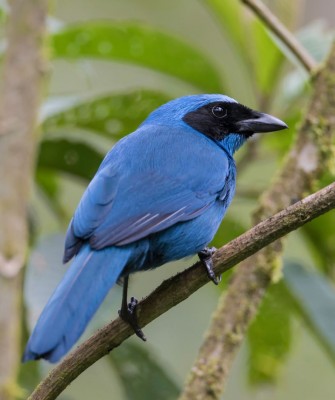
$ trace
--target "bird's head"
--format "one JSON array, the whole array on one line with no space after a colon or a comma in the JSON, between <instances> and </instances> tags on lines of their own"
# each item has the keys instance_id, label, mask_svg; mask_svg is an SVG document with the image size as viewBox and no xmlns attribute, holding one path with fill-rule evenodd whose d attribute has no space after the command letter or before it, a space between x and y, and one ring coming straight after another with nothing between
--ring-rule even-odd
<instances>
[{"instance_id":1,"label":"bird's head","mask_svg":"<svg viewBox=\"0 0 335 400\"><path fill-rule=\"evenodd\" d=\"M232 154L251 136L255 133L270 132L284 129L288 127L284 122L268 114L253 110L239 103L235 100L227 96L218 94L212 94L208 95L194 95L182 97L171 101L165 104L150 114L146 122L167 125L185 125L207 136L221 145L225 147L227 151Z\"/></svg>"}]
</instances>

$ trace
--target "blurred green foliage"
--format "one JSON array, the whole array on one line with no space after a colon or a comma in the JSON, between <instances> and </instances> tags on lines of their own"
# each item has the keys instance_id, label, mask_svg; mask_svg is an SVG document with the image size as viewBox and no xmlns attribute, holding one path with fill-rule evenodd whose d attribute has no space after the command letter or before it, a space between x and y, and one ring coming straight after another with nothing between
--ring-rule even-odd
<instances>
[{"instance_id":1,"label":"blurred green foliage","mask_svg":"<svg viewBox=\"0 0 335 400\"><path fill-rule=\"evenodd\" d=\"M284 270L285 280L287 287L301 312L301 315L308 323L321 344L333 359L335 362L335 306L335 292L333 284L320 273L304 267L296 262L286 262Z\"/></svg>"},{"instance_id":2,"label":"blurred green foliage","mask_svg":"<svg viewBox=\"0 0 335 400\"><path fill-rule=\"evenodd\" d=\"M292 332L291 325L291 313L288 311L291 305L286 295L286 289L283 281L275 284L270 287L260 308L259 313L249 329L248 340L250 354L249 369L249 379L252 384L267 383L278 377L282 363L283 363L288 355L292 339L291 336Z\"/></svg>"},{"instance_id":3,"label":"blurred green foliage","mask_svg":"<svg viewBox=\"0 0 335 400\"><path fill-rule=\"evenodd\" d=\"M111 353L108 357L122 382L128 399L130 400L137 399L151 399L172 400L178 397L180 390L176 384L169 376L166 370L157 361L155 355L143 347L135 343L128 342L123 345Z\"/></svg>"},{"instance_id":4,"label":"blurred green foliage","mask_svg":"<svg viewBox=\"0 0 335 400\"><path fill-rule=\"evenodd\" d=\"M212 24L219 28L221 36L217 37L215 54L221 43L229 54L222 54L225 60L223 69L214 55L200 46L196 36L192 41L174 32L156 28L155 24L130 20L117 21L113 19L79 21L73 24L57 23L61 27L50 33L50 52L56 72L58 63L68 63L81 74L88 69L95 71L97 61L121 67L131 66L136 71L146 70L151 80L158 75L169 86L169 78L173 78L173 85L165 91L142 83L140 72L137 83L123 91L118 90L95 93L91 76L87 86L90 90L64 97L48 98L41 112L41 135L37 160L36 179L38 205L43 204L44 211L36 217L42 219L46 209L52 211L61 227L71 214L75 199L64 202L64 187L75 187L78 183L88 185L104 155L114 142L135 129L151 111L188 87L191 92L216 92L229 94L237 76L241 77L240 87L250 88L254 104L249 104L275 114L287 122L291 128L288 133L264 137L261 145L257 137L252 145L253 151L247 148L240 152L238 163L246 158L248 167L241 168L239 187L234 203L214 240L217 247L232 239L248 228L250 211L271 177L267 173L276 169L291 145L309 93L307 76L296 63L292 54L235 0L203 0L198 2L208 16ZM307 326L319 339L321 346L334 350L335 336L335 292L333 284L335 276L334 225L335 213L330 213L301 229L298 235L308 250L308 259L315 271L307 268L305 254L297 268L286 264L284 280L271 288L248 335L249 364L247 374L252 385L270 384L277 381L292 348L293 337L292 318L308 321ZM125 344L107 359L120 380L126 399L139 400L151 398L168 399L176 398L179 388L162 363L154 359L150 347L144 349L139 345ZM321 24L311 24L296 34L315 59L321 61L327 53L332 36ZM272 7L285 10L284 16L292 23L301 11L295 2L277 0L272 2ZM39 368L35 366L30 370L26 365L23 370L21 383L29 390L36 381ZM196 27L200 36L203 30L210 30L211 26ZM49 285L41 275L38 285ZM28 318L36 312L27 305ZM31 286L26 299L35 296ZM34 262L29 262L27 274L33 268ZM330 351L329 356L335 361L335 351ZM47 259L43 268L49 268ZM177 6L174 18L178 18Z\"/></svg>"},{"instance_id":5,"label":"blurred green foliage","mask_svg":"<svg viewBox=\"0 0 335 400\"><path fill-rule=\"evenodd\" d=\"M71 26L54 35L51 43L54 57L72 59L97 58L112 61L123 61L159 71L187 81L206 91L215 91L220 85L220 79L216 70L209 60L194 48L178 38L159 31L147 25L118 23L112 23L105 24L101 23L87 23L80 25Z\"/></svg>"}]
</instances>

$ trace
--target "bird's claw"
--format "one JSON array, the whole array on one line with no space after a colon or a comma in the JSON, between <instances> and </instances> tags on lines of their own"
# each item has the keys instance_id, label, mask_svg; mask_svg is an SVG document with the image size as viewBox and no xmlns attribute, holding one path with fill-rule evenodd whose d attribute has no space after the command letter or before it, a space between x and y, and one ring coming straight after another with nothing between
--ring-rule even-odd
<instances>
[{"instance_id":1,"label":"bird's claw","mask_svg":"<svg viewBox=\"0 0 335 400\"><path fill-rule=\"evenodd\" d=\"M119 316L132 327L135 333L138 337L144 341L146 341L146 337L141 329L138 324L137 317L136 309L138 304L138 301L135 297L131 297L130 301L125 308L126 309L120 308L122 309L118 311Z\"/></svg>"},{"instance_id":2,"label":"bird's claw","mask_svg":"<svg viewBox=\"0 0 335 400\"><path fill-rule=\"evenodd\" d=\"M215 246L210 248L206 246L203 250L198 253L199 258L202 263L206 269L208 277L215 285L219 284L222 278L221 275L217 277L215 275L213 269L213 262L212 257L216 250Z\"/></svg>"},{"instance_id":3,"label":"bird's claw","mask_svg":"<svg viewBox=\"0 0 335 400\"><path fill-rule=\"evenodd\" d=\"M128 312L132 314L135 312L138 302L138 301L135 297L131 297L130 302L128 304Z\"/></svg>"}]
</instances>

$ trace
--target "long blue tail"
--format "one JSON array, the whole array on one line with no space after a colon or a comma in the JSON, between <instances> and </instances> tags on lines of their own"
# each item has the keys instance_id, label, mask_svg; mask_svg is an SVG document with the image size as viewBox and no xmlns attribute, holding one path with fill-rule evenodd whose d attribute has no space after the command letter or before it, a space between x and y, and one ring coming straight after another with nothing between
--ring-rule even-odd
<instances>
[{"instance_id":1,"label":"long blue tail","mask_svg":"<svg viewBox=\"0 0 335 400\"><path fill-rule=\"evenodd\" d=\"M23 361L44 358L52 362L57 362L62 356L66 354L82 334L88 323L104 299L111 287L115 284L131 255L131 248L120 248L112 247L94 252L88 244L83 246L79 253L76 257L59 285L49 300L43 311L27 344L23 357Z\"/></svg>"}]
</instances>

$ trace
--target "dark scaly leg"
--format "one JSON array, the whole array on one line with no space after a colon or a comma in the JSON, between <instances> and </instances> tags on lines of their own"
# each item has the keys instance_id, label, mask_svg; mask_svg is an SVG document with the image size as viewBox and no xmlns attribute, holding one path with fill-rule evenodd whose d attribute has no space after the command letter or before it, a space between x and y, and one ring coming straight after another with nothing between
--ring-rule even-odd
<instances>
[{"instance_id":1,"label":"dark scaly leg","mask_svg":"<svg viewBox=\"0 0 335 400\"><path fill-rule=\"evenodd\" d=\"M119 312L119 316L132 327L136 335L144 341L146 341L146 337L141 329L138 325L137 319L136 308L138 303L137 298L131 297L129 304L127 301L129 275L124 277L123 290L121 309Z\"/></svg>"},{"instance_id":2,"label":"dark scaly leg","mask_svg":"<svg viewBox=\"0 0 335 400\"><path fill-rule=\"evenodd\" d=\"M215 275L213 269L213 263L212 256L216 250L215 246L210 248L206 246L203 250L198 253L199 258L202 263L206 269L209 279L212 280L215 285L218 285L221 280L221 276L217 277Z\"/></svg>"}]
</instances>

